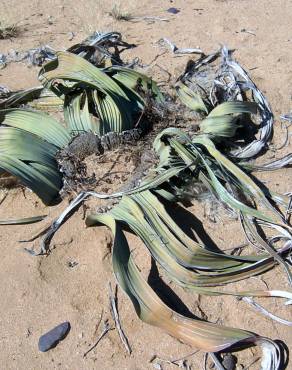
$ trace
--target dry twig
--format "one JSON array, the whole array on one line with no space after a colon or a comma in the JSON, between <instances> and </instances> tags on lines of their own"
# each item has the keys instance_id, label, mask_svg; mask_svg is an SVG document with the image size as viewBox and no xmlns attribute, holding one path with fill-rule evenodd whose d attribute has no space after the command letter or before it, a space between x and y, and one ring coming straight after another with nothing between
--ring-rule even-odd
<instances>
[{"instance_id":1,"label":"dry twig","mask_svg":"<svg viewBox=\"0 0 292 370\"><path fill-rule=\"evenodd\" d=\"M127 337L126 337L122 328L121 325L118 312L116 303L117 299L116 297L117 293L117 284L115 290L115 294L113 294L111 283L109 283L109 293L110 307L112 316L115 323L115 327L117 328L120 338L125 348L129 355L132 353L131 349L129 345Z\"/></svg>"},{"instance_id":2,"label":"dry twig","mask_svg":"<svg viewBox=\"0 0 292 370\"><path fill-rule=\"evenodd\" d=\"M191 357L199 352L199 350L197 350L193 352L177 359L171 360L164 359L159 357L155 355L151 360L150 362L158 365L161 367L160 361L168 364L177 366L181 368L186 369L190 368L186 360L187 358ZM159 361L157 362L154 363L154 361Z\"/></svg>"},{"instance_id":3,"label":"dry twig","mask_svg":"<svg viewBox=\"0 0 292 370\"><path fill-rule=\"evenodd\" d=\"M104 336L111 330L113 330L114 329L109 326L108 320L105 320L104 323L104 328L101 334L93 346L92 346L83 354L83 358L85 358L89 352L91 352L99 343Z\"/></svg>"}]
</instances>

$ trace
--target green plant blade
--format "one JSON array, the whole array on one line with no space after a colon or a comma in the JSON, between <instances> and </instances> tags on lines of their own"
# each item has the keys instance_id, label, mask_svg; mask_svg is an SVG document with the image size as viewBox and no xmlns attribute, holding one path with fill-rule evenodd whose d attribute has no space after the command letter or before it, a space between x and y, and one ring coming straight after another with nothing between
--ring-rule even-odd
<instances>
[{"instance_id":1,"label":"green plant blade","mask_svg":"<svg viewBox=\"0 0 292 370\"><path fill-rule=\"evenodd\" d=\"M89 95L92 101L91 109L95 110L90 113L94 114L100 119L101 123L98 128L102 135L110 131L119 132L133 128L138 120L138 115L142 110L144 106L143 99L130 87L134 72L125 68L115 73L113 79L106 71L94 66L82 58L67 52L58 52L56 60L45 65L40 72L39 77L45 86L55 92L58 96L69 95L66 101L66 108L69 110L72 93L74 91L78 94L83 94L85 89L92 92ZM80 100L74 100L71 105L74 113L67 113L67 117L70 117L69 125L79 129L89 126L92 131L91 124L78 121L78 116L81 112L80 105ZM84 116L81 120L88 121L86 104L85 103ZM131 80L126 83L128 77ZM74 117L75 122L71 123Z\"/></svg>"},{"instance_id":2,"label":"green plant blade","mask_svg":"<svg viewBox=\"0 0 292 370\"><path fill-rule=\"evenodd\" d=\"M208 117L216 117L229 114L233 114L250 113L256 114L258 109L258 105L254 102L247 102L234 101L230 102L225 102L217 106L209 113Z\"/></svg>"},{"instance_id":3,"label":"green plant blade","mask_svg":"<svg viewBox=\"0 0 292 370\"><path fill-rule=\"evenodd\" d=\"M38 136L14 127L6 127L0 126L0 153L1 159L0 168L19 178L23 184L27 186L39 196L45 204L49 204L58 197L62 184L62 177L59 172L55 157L56 152L58 148L52 144L39 138Z\"/></svg>"},{"instance_id":4,"label":"green plant blade","mask_svg":"<svg viewBox=\"0 0 292 370\"><path fill-rule=\"evenodd\" d=\"M0 225L23 225L35 223L39 222L46 218L46 215L41 215L43 216L37 216L25 218L16 219L12 219L0 220Z\"/></svg>"},{"instance_id":5,"label":"green plant blade","mask_svg":"<svg viewBox=\"0 0 292 370\"><path fill-rule=\"evenodd\" d=\"M185 105L190 109L195 111L199 113L203 113L208 114L208 110L203 100L200 95L200 94L196 93L192 90L182 83L181 82L176 85L176 92L179 97L179 98L184 105Z\"/></svg>"},{"instance_id":6,"label":"green plant blade","mask_svg":"<svg viewBox=\"0 0 292 370\"><path fill-rule=\"evenodd\" d=\"M125 86L129 88L132 92L136 94L138 99L141 99L141 96L138 94L142 91L145 96L150 93L154 99L158 103L163 103L165 100L163 95L157 85L155 81L154 81L149 77L139 72L129 68L113 66L105 70L105 72L110 74L114 80L121 83Z\"/></svg>"},{"instance_id":7,"label":"green plant blade","mask_svg":"<svg viewBox=\"0 0 292 370\"><path fill-rule=\"evenodd\" d=\"M36 135L46 141L54 145L59 148L61 148L67 145L71 139L69 132L60 124L54 119L47 114L23 109L8 109L0 111L0 120L2 125L6 125L12 127L18 128L22 130Z\"/></svg>"},{"instance_id":8,"label":"green plant blade","mask_svg":"<svg viewBox=\"0 0 292 370\"><path fill-rule=\"evenodd\" d=\"M114 235L113 262L113 267L116 278L119 284L131 300L140 319L147 323L161 328L171 335L186 343L206 351L211 352L221 351L248 339L253 341L256 337L255 334L243 330L224 327L209 323L187 318L175 312L167 307L159 298L141 276L130 254L129 246L119 223L115 222L113 218L107 215L100 215L96 217L95 222L100 222L110 227Z\"/></svg>"}]
</instances>

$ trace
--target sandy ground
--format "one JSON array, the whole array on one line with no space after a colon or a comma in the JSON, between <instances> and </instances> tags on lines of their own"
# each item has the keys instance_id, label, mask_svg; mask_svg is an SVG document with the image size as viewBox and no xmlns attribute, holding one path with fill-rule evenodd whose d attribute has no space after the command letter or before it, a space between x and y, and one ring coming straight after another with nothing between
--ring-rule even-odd
<instances>
[{"instance_id":1,"label":"sandy ground","mask_svg":"<svg viewBox=\"0 0 292 370\"><path fill-rule=\"evenodd\" d=\"M0 370L18 370L63 369L78 370L101 369L130 369L135 370L154 369L151 359L156 355L168 359L176 359L195 350L181 343L162 332L139 321L129 301L122 293L118 293L121 321L133 351L131 357L126 353L115 330L111 331L87 357L83 359L83 354L96 340L102 330L102 324L97 327L102 313L102 321L109 319L112 326L108 300L108 282L113 281L110 256L111 236L105 228L86 229L83 218L83 210L81 208L61 229L52 242L53 252L49 257L34 258L24 252L19 240L29 237L39 229L38 225L1 227L0 242ZM291 111L292 79L292 28L291 24L292 0L231 0L131 1L123 2L121 8L136 16L152 16L168 18L169 22L158 21L151 24L144 21L134 22L115 21L108 13L115 2L92 0L82 1L62 0L0 0L0 21L20 24L22 32L18 38L9 40L0 40L0 52L6 52L12 49L25 50L45 43L61 49L81 40L94 30L116 30L122 32L125 40L139 45L124 55L128 60L138 55L143 64L149 64L161 51L156 42L162 37L167 37L181 47L200 47L207 53L215 50L223 43L236 50L235 56L248 71L270 101L276 118L274 144L279 145L283 139L283 132L280 126L279 115ZM244 303L231 298L200 297L168 284L176 292L172 294L155 279L154 285L167 302L179 311L188 314L192 313L202 317L203 312L210 321L247 329L272 338L284 340L288 347L292 346L291 329L274 323L256 313ZM46 208L29 190L12 189L0 207L0 218L15 218L43 214L56 215L65 207L65 203L53 208ZM190 222L204 223L205 232L223 249L242 243L244 238L236 224L225 219L220 223L212 224L205 218L202 208L197 205L193 207L197 219L189 218ZM0 83L14 89L29 87L36 84L37 69L18 62L0 71ZM72 328L67 338L54 349L46 353L39 353L37 346L39 336L49 329L66 320L70 321ZM261 175L271 188L280 192L291 191L292 170L285 170L272 174ZM174 57L170 52L158 57L156 63L168 70L174 77L182 71L189 57ZM285 289L288 285L279 267L263 277L270 288ZM291 320L292 313L273 299L263 303L279 315ZM142 253L138 260L142 269L145 273L149 265L149 257L144 253L139 241L131 237L135 246ZM203 369L203 353L199 352L188 360L194 370ZM254 359L255 349L249 349L239 355L239 362L247 364ZM251 288L265 288L262 278L255 278L243 283ZM152 65L147 71L163 81L166 77L157 66ZM165 12L170 7L176 7L181 10L176 16ZM162 363L162 369L174 369L178 366ZM290 146L276 155L281 156L292 150ZM75 35L73 41L69 41L71 31ZM259 369L258 361L251 369ZM0 189L0 199L5 192ZM241 282L234 287L243 287Z\"/></svg>"}]
</instances>

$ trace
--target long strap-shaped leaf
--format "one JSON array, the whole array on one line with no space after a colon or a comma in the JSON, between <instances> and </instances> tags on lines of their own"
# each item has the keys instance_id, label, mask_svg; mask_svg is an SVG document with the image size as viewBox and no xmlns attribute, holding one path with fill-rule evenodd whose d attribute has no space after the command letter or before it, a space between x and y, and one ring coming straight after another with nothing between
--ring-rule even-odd
<instances>
[{"instance_id":1,"label":"long strap-shaped leaf","mask_svg":"<svg viewBox=\"0 0 292 370\"><path fill-rule=\"evenodd\" d=\"M131 230L142 239L152 255L171 277L171 278L181 285L196 290L197 287L207 287L219 285L239 280L266 271L271 268L274 264L273 260L264 256L258 259L253 257L240 260L230 257L230 262L228 257L218 257L217 269L211 260L216 257L212 252L204 251L194 253L183 254L183 249L179 252L179 248L186 248L180 244L169 229L159 227L159 221L162 226L163 220L150 219L154 214L147 214L145 208L140 207L131 197L123 197L122 201L110 212L115 219L124 223L129 226ZM192 264L194 268L198 266L200 269L189 269L184 266ZM94 220L94 216L90 216L88 220ZM210 263L210 267L208 269L208 263Z\"/></svg>"},{"instance_id":2,"label":"long strap-shaped leaf","mask_svg":"<svg viewBox=\"0 0 292 370\"><path fill-rule=\"evenodd\" d=\"M200 94L195 92L185 85L184 85L181 81L177 83L176 87L176 91L182 103L186 105L189 108L194 111L208 114L208 110Z\"/></svg>"},{"instance_id":3,"label":"long strap-shaped leaf","mask_svg":"<svg viewBox=\"0 0 292 370\"><path fill-rule=\"evenodd\" d=\"M262 338L251 332L239 329L235 329L193 319L191 319L177 313L164 304L142 277L131 256L127 241L120 224L113 219L109 214L96 215L94 222L88 222L87 225L93 225L99 223L107 225L112 231L114 235L113 260L113 267L116 279L121 287L131 300L138 316L141 320L151 325L159 327L169 334L190 345L208 352L213 352L224 351L231 347L237 347L253 344L262 345L264 357L262 363L262 370L278 370L281 362L281 353L279 347L275 343L268 339Z\"/></svg>"},{"instance_id":4,"label":"long strap-shaped leaf","mask_svg":"<svg viewBox=\"0 0 292 370\"><path fill-rule=\"evenodd\" d=\"M76 135L81 132L94 132L100 136L104 134L103 126L98 118L90 114L89 109L89 98L90 94L87 90L82 93L74 96L73 97L69 95L65 97L64 106L64 113L65 121L67 122L69 130Z\"/></svg>"},{"instance_id":5,"label":"long strap-shaped leaf","mask_svg":"<svg viewBox=\"0 0 292 370\"><path fill-rule=\"evenodd\" d=\"M50 62L41 69L39 76L44 85L59 94L66 93L67 85L75 82L75 88L81 89L81 94L84 88L93 90L92 99L104 127L102 134L112 131L119 132L133 128L136 122L133 121L136 113L143 108L142 100L134 90L129 94L130 88L120 82L116 81L101 69L94 66L82 58L67 52L57 52L57 60ZM76 104L71 107L75 110L73 117L76 117L80 111ZM55 80L62 81L63 89L56 88ZM83 124L79 125L78 118L73 125L77 125L79 130L83 129ZM69 121L71 127L73 122Z\"/></svg>"},{"instance_id":6,"label":"long strap-shaped leaf","mask_svg":"<svg viewBox=\"0 0 292 370\"><path fill-rule=\"evenodd\" d=\"M66 80L86 83L88 85L101 91L105 94L109 93L118 98L123 98L124 100L128 100L127 96L120 86L110 77L100 69L94 66L84 59L74 54L60 51L56 53L57 59L48 63L40 70L39 77L42 82L46 85L51 86L57 78Z\"/></svg>"},{"instance_id":7,"label":"long strap-shaped leaf","mask_svg":"<svg viewBox=\"0 0 292 370\"><path fill-rule=\"evenodd\" d=\"M149 91L153 96L153 97L157 103L164 103L164 98L155 81L154 81L149 77L133 69L117 66L113 66L103 71L110 74L114 80L119 82L126 86L136 95L137 99L141 101L142 99L138 93L139 89L143 89L143 93L146 95Z\"/></svg>"},{"instance_id":8,"label":"long strap-shaped leaf","mask_svg":"<svg viewBox=\"0 0 292 370\"><path fill-rule=\"evenodd\" d=\"M49 143L53 144L57 147L61 148L67 145L71 139L68 130L55 120L55 119L44 113L23 109L18 109L9 109L0 111L0 120L1 124L21 129L22 130L36 135L44 140L48 141Z\"/></svg>"},{"instance_id":9,"label":"long strap-shaped leaf","mask_svg":"<svg viewBox=\"0 0 292 370\"><path fill-rule=\"evenodd\" d=\"M37 216L29 217L18 219L12 219L0 220L0 225L23 225L35 223L42 221L46 216L47 215L40 215L42 216Z\"/></svg>"},{"instance_id":10,"label":"long strap-shaped leaf","mask_svg":"<svg viewBox=\"0 0 292 370\"><path fill-rule=\"evenodd\" d=\"M14 127L0 127L0 158L1 156L0 168L1 168L19 178L22 182L36 193L46 204L50 204L58 195L62 185L62 176L59 171L55 158L55 154L57 150L56 146L39 138L38 136Z\"/></svg>"},{"instance_id":11,"label":"long strap-shaped leaf","mask_svg":"<svg viewBox=\"0 0 292 370\"><path fill-rule=\"evenodd\" d=\"M197 162L205 169L209 179L209 184L220 199L231 207L248 215L272 222L282 222L280 215L270 203L258 186L241 170L217 151L215 147L211 145L209 140L203 137L194 139L194 143L191 142L189 137L184 133L177 129L166 129L156 137L154 144L154 147L159 150L164 147L159 144L163 139L167 139L168 143L175 151L180 158L195 171L198 166L190 166L190 164ZM243 184L242 186L248 189L255 198L256 196L256 201L260 201L267 207L274 212L277 218L269 216L262 212L245 204L238 200L229 193L217 178L216 173L211 167L200 150L199 146L194 145L196 142L205 146L215 158L218 162L217 173L222 164L226 170L230 171L233 176L237 176L237 179Z\"/></svg>"},{"instance_id":12,"label":"long strap-shaped leaf","mask_svg":"<svg viewBox=\"0 0 292 370\"><path fill-rule=\"evenodd\" d=\"M217 326L218 325L190 319L178 314L171 310L163 303L142 278L136 266L131 257L129 247L120 225L110 215L97 215L95 221L105 224L110 227L114 235L113 262L113 269L118 282L131 299L138 315L142 320L150 324L160 327L165 330L170 334L192 345L210 352L214 352L222 350L238 342L247 338L255 338L254 334L246 331Z\"/></svg>"},{"instance_id":13,"label":"long strap-shaped leaf","mask_svg":"<svg viewBox=\"0 0 292 370\"><path fill-rule=\"evenodd\" d=\"M249 113L256 113L257 111L257 104L253 102L247 102L234 101L230 102L225 102L221 104L216 107L210 112L208 116L211 117L218 117L224 115L230 114Z\"/></svg>"},{"instance_id":14,"label":"long strap-shaped leaf","mask_svg":"<svg viewBox=\"0 0 292 370\"><path fill-rule=\"evenodd\" d=\"M193 143L197 143L203 145L207 150L215 159L218 162L219 166L220 164L237 179L238 179L240 183L243 188L251 193L257 201L259 201L269 209L276 215L281 217L279 213L267 198L263 191L260 188L251 178L249 175L248 175L226 157L218 150L216 148L212 141L205 136L198 136L194 138Z\"/></svg>"},{"instance_id":15,"label":"long strap-shaped leaf","mask_svg":"<svg viewBox=\"0 0 292 370\"><path fill-rule=\"evenodd\" d=\"M258 210L247 205L241 202L231 195L225 188L218 179L207 162L197 149L196 153L199 157L203 166L206 168L208 176L210 180L210 184L214 191L218 196L221 201L227 204L232 208L254 217L257 217L270 222L276 222L273 218L266 215ZM171 146L177 151L179 155L185 150L184 146L174 139L170 139ZM190 152L189 155L193 155Z\"/></svg>"}]
</instances>

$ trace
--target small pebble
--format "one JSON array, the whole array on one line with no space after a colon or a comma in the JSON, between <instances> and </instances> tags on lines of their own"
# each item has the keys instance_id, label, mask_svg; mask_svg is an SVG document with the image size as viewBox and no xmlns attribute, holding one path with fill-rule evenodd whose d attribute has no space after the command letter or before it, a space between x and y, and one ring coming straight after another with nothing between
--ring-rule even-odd
<instances>
[{"instance_id":1,"label":"small pebble","mask_svg":"<svg viewBox=\"0 0 292 370\"><path fill-rule=\"evenodd\" d=\"M235 356L229 353L227 353L224 357L222 363L225 369L230 370L234 370L236 369L237 359Z\"/></svg>"},{"instance_id":2,"label":"small pebble","mask_svg":"<svg viewBox=\"0 0 292 370\"><path fill-rule=\"evenodd\" d=\"M167 8L167 12L171 13L172 14L176 14L180 12L180 10L176 8L172 7L168 9Z\"/></svg>"},{"instance_id":3,"label":"small pebble","mask_svg":"<svg viewBox=\"0 0 292 370\"><path fill-rule=\"evenodd\" d=\"M39 338L38 347L41 352L45 352L56 346L59 342L60 341L65 338L69 331L71 327L69 322L64 322L43 335Z\"/></svg>"},{"instance_id":4,"label":"small pebble","mask_svg":"<svg viewBox=\"0 0 292 370\"><path fill-rule=\"evenodd\" d=\"M75 33L73 32L69 32L68 35L68 40L71 41L72 41L75 36Z\"/></svg>"},{"instance_id":5,"label":"small pebble","mask_svg":"<svg viewBox=\"0 0 292 370\"><path fill-rule=\"evenodd\" d=\"M51 25L54 23L54 20L52 16L49 16L47 20L48 24Z\"/></svg>"}]
</instances>

